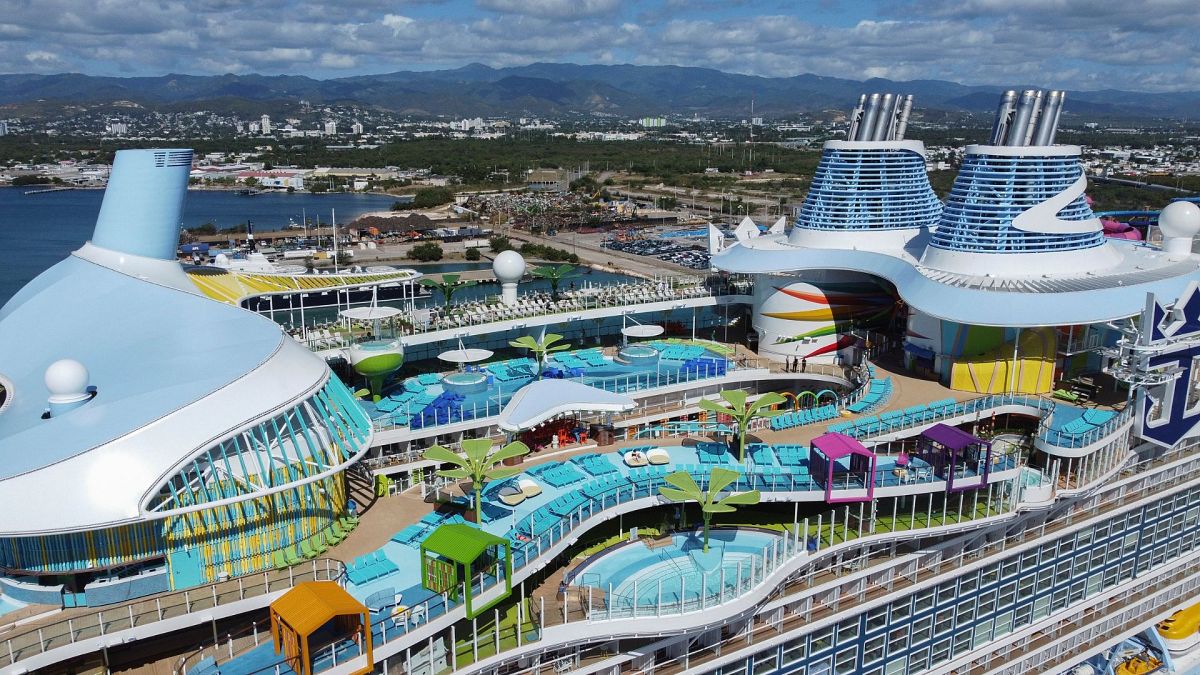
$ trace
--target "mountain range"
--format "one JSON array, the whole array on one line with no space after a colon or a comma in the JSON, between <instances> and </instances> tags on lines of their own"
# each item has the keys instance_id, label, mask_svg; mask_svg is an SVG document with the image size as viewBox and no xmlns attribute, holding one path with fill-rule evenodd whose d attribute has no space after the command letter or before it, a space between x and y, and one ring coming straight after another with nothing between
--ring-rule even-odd
<instances>
[{"instance_id":1,"label":"mountain range","mask_svg":"<svg viewBox=\"0 0 1200 675\"><path fill-rule=\"evenodd\" d=\"M885 79L851 80L807 74L790 77L762 77L694 67L538 63L499 69L477 64L447 70L398 72L321 80L296 75L167 75L156 77L113 77L78 74L0 74L0 105L29 103L98 104L125 100L151 107L229 109L243 108L246 102L285 102L303 99L315 104L356 104L412 115L529 115L610 114L622 117L671 114L748 117L752 98L756 116L777 117L829 109L847 110L862 92L888 91L915 95L918 109L963 112L992 112L1000 91L1024 86L967 85L941 80L894 81ZM1200 114L1200 92L1147 93L1117 90L1068 91L1068 113L1108 117L1196 119Z\"/></svg>"}]
</instances>

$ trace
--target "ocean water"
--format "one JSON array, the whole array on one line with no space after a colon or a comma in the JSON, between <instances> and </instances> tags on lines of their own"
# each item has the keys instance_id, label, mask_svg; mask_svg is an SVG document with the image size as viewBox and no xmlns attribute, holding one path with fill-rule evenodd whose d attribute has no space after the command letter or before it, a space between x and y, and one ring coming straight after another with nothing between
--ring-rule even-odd
<instances>
[{"instance_id":1,"label":"ocean water","mask_svg":"<svg viewBox=\"0 0 1200 675\"><path fill-rule=\"evenodd\" d=\"M14 293L40 273L62 259L85 242L91 235L103 196L103 190L73 190L31 195L24 194L29 188L0 188L0 305L7 301ZM319 217L322 223L329 223L334 210L339 223L345 223L368 211L386 210L394 200L382 195L331 194L325 195L269 193L252 197L240 196L230 191L189 191L185 205L182 226L193 227L211 221L219 228L232 226L250 220L258 231L283 229L291 220L300 223L304 212L311 219Z\"/></svg>"}]
</instances>

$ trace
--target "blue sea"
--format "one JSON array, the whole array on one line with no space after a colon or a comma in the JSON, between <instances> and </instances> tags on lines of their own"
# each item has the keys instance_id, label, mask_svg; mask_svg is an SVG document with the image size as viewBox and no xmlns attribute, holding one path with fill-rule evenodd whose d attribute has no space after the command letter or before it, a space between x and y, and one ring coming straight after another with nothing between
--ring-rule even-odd
<instances>
[{"instance_id":1,"label":"blue sea","mask_svg":"<svg viewBox=\"0 0 1200 675\"><path fill-rule=\"evenodd\" d=\"M7 301L14 293L40 273L62 259L85 242L91 235L103 196L103 190L75 190L26 195L25 191L33 188L9 188L0 188L0 305ZM226 191L188 191L182 225L185 229L213 221L218 228L231 227L250 220L258 231L284 229L290 221L300 223L305 212L310 220L319 217L322 223L330 222L331 212L336 211L337 223L347 223L363 213L388 209L395 199L382 195L330 194L323 195L270 193L249 197Z\"/></svg>"}]
</instances>

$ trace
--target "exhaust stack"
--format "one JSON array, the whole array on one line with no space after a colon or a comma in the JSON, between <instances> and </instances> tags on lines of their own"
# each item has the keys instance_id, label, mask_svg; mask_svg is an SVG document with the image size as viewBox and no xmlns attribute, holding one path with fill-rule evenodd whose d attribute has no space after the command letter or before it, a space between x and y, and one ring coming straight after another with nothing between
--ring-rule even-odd
<instances>
[{"instance_id":1,"label":"exhaust stack","mask_svg":"<svg viewBox=\"0 0 1200 675\"><path fill-rule=\"evenodd\" d=\"M117 151L91 242L96 246L125 254L164 260L175 260L182 210L192 163L192 149L148 149Z\"/></svg>"}]
</instances>

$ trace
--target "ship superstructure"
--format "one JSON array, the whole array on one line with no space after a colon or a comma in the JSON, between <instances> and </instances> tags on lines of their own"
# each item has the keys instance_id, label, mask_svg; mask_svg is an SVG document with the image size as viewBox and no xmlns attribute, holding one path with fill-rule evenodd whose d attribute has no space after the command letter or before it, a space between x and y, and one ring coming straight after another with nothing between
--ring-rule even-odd
<instances>
[{"instance_id":1,"label":"ship superstructure","mask_svg":"<svg viewBox=\"0 0 1200 675\"><path fill-rule=\"evenodd\" d=\"M45 605L87 604L92 610L30 619L0 638L0 672L170 661L179 672L642 673L1067 673L1182 672L1195 657L1200 507L1200 260L1191 251L1200 209L1181 201L1161 211L1162 246L1108 240L1087 205L1078 147L1053 145L1063 94L1031 91L1004 95L987 145L971 146L945 205L930 190L920 143L903 139L913 100L893 93L863 96L843 140L827 143L809 196L790 231L747 236L713 259L738 282L641 283L533 302L517 289L523 263L508 255L498 271L506 292L490 307L386 339L390 354L441 352L454 369L401 363L340 381L314 354L262 317L204 296L165 252L171 207L124 193L126 170L148 181L188 161L181 150L120 154L95 239L0 309L0 422L9 469L0 490L23 505L0 516L3 595ZM748 311L760 350L674 332L654 322L662 311ZM358 309L358 345L383 342L381 323L404 309ZM580 339L614 317L622 322L621 344L554 346ZM76 338L97 307L140 327L106 326L85 342ZM164 657L153 652L159 638L185 632L195 644ZM529 356L497 358L489 349L510 341ZM348 355L341 343L312 346L333 362Z\"/></svg>"}]
</instances>

